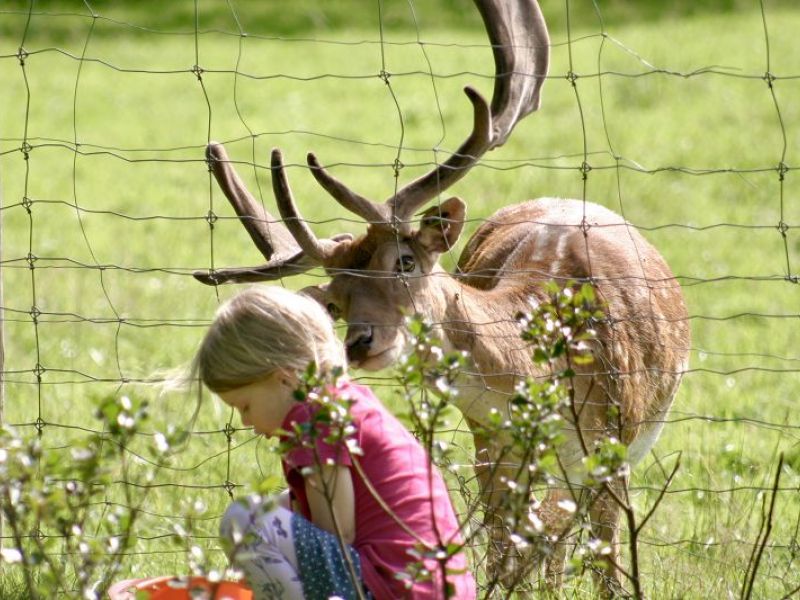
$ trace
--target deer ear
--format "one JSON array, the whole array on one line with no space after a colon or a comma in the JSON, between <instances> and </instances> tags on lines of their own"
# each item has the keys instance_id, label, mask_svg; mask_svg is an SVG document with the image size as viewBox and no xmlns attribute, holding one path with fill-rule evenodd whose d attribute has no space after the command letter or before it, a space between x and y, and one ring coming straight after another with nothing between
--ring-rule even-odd
<instances>
[{"instance_id":1,"label":"deer ear","mask_svg":"<svg viewBox=\"0 0 800 600\"><path fill-rule=\"evenodd\" d=\"M322 284L324 285L308 286L303 288L298 292L301 294L307 296L316 301L324 307L326 307L327 290L328 286L327 284Z\"/></svg>"},{"instance_id":2,"label":"deer ear","mask_svg":"<svg viewBox=\"0 0 800 600\"><path fill-rule=\"evenodd\" d=\"M466 211L466 205L460 198L452 197L438 205L430 208L422 214L421 225L416 235L416 240L429 251L439 253L445 252L453 247L457 241L463 228Z\"/></svg>"}]
</instances>

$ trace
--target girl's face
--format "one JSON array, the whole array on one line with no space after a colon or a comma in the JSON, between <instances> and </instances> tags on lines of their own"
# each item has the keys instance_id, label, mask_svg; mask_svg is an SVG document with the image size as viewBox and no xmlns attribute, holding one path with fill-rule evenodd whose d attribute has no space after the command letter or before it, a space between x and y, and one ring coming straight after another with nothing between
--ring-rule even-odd
<instances>
[{"instance_id":1,"label":"girl's face","mask_svg":"<svg viewBox=\"0 0 800 600\"><path fill-rule=\"evenodd\" d=\"M256 382L218 395L228 405L234 408L239 412L242 423L245 427L252 426L256 432L268 436L272 436L276 430L280 428L288 412L295 403L293 392L296 379L284 371L278 370Z\"/></svg>"}]
</instances>

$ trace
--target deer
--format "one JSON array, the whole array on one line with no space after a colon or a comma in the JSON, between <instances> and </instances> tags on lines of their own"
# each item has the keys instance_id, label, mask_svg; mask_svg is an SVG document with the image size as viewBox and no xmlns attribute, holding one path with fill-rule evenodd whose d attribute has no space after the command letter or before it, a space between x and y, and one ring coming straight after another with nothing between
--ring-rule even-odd
<instances>
[{"instance_id":1,"label":"deer","mask_svg":"<svg viewBox=\"0 0 800 600\"><path fill-rule=\"evenodd\" d=\"M319 239L298 209L287 178L281 150L272 150L270 167L279 220L250 194L221 143L208 143L206 163L249 236L268 262L258 267L233 267L194 272L196 278L207 285L272 281L322 267L329 282L303 289L347 325L344 341L350 366L373 372L396 364L409 345L405 316L418 312L435 325L445 348L468 352L470 365L455 401L474 435L476 473L490 537L489 570L506 586L521 580L537 565L544 566L550 586L561 583L566 550L561 543L548 555L515 558L504 513L504 491L517 469L505 465L504 440L485 434L488 416L493 410L507 415L509 399L521 378L541 376L512 316L534 303L547 301L547 281L591 281L607 312L592 348L595 361L574 381L574 411L566 417L568 436L558 453L568 481L575 476L592 442L611 434L627 446L630 466L640 461L656 443L688 363L690 340L687 311L680 285L662 256L633 226L615 212L589 201L547 197L505 205L481 224L464 246L454 273L445 272L438 258L456 246L466 222L466 202L457 196L441 200L441 193L465 176L486 153L504 144L518 122L540 107L542 87L549 68L549 33L536 0L474 0L485 24L493 52L496 73L491 104L472 86L464 89L473 109L473 128L463 143L445 160L378 203L359 194L328 172L312 152L306 158L311 175L342 207L367 222L365 234L344 233ZM609 547L605 570L596 578L607 596L619 585L621 481L592 500L586 511L593 533ZM531 504L550 534L570 525L560 506L563 500L574 497L569 486L553 486Z\"/></svg>"}]
</instances>

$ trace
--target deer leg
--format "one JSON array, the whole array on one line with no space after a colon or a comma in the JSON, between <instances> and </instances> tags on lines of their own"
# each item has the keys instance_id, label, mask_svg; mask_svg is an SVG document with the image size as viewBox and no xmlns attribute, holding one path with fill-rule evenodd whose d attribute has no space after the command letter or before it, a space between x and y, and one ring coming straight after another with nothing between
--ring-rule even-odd
<instances>
[{"instance_id":1,"label":"deer leg","mask_svg":"<svg viewBox=\"0 0 800 600\"><path fill-rule=\"evenodd\" d=\"M474 467L479 486L479 496L484 512L483 523L488 535L487 564L487 575L490 580L500 579L503 570L504 550L508 543L506 528L502 511L503 499L504 495L500 483L500 479L497 472L498 468L492 446L492 439L476 433L474 439L476 461Z\"/></svg>"},{"instance_id":2,"label":"deer leg","mask_svg":"<svg viewBox=\"0 0 800 600\"><path fill-rule=\"evenodd\" d=\"M622 589L617 568L620 558L619 527L621 508L616 500L608 492L602 492L590 509L589 514L593 537L604 543L608 550L604 560L605 564L601 569L593 571L595 583L601 596L607 598L615 597ZM608 484L618 498L622 497L623 489L626 483L620 480L613 480Z\"/></svg>"},{"instance_id":3,"label":"deer leg","mask_svg":"<svg viewBox=\"0 0 800 600\"><path fill-rule=\"evenodd\" d=\"M563 585L563 579L565 571L567 550L567 544L564 540L560 539L553 544L553 549L552 553L545 562L545 585L547 590L559 590Z\"/></svg>"},{"instance_id":4,"label":"deer leg","mask_svg":"<svg viewBox=\"0 0 800 600\"><path fill-rule=\"evenodd\" d=\"M557 590L562 586L565 569L567 549L569 543L566 539L573 527L576 514L574 510L568 510L566 501L574 503L572 494L569 489L550 488L537 513L542 522L544 531L547 535L550 543L544 562L544 569L545 583L548 590Z\"/></svg>"},{"instance_id":5,"label":"deer leg","mask_svg":"<svg viewBox=\"0 0 800 600\"><path fill-rule=\"evenodd\" d=\"M484 509L484 525L488 533L487 574L489 581L494 581L508 588L514 587L524 579L532 565L529 557L524 557L520 551L511 540L510 524L527 515L527 505L524 509L524 515L514 515L522 510L518 506L517 511L509 500L508 487L508 480L514 481L518 471L518 465L514 465L503 445L497 438L475 433L474 438L476 453L475 471L479 485L480 499Z\"/></svg>"}]
</instances>

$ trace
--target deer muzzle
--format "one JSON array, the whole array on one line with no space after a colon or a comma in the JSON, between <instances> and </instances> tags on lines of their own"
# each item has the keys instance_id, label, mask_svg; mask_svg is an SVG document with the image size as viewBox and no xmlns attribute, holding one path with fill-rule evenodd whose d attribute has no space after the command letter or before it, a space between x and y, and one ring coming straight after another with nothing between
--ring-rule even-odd
<instances>
[{"instance_id":1,"label":"deer muzzle","mask_svg":"<svg viewBox=\"0 0 800 600\"><path fill-rule=\"evenodd\" d=\"M348 361L352 364L357 365L365 361L369 356L373 341L373 329L371 325L353 325L348 328L345 344Z\"/></svg>"}]
</instances>

